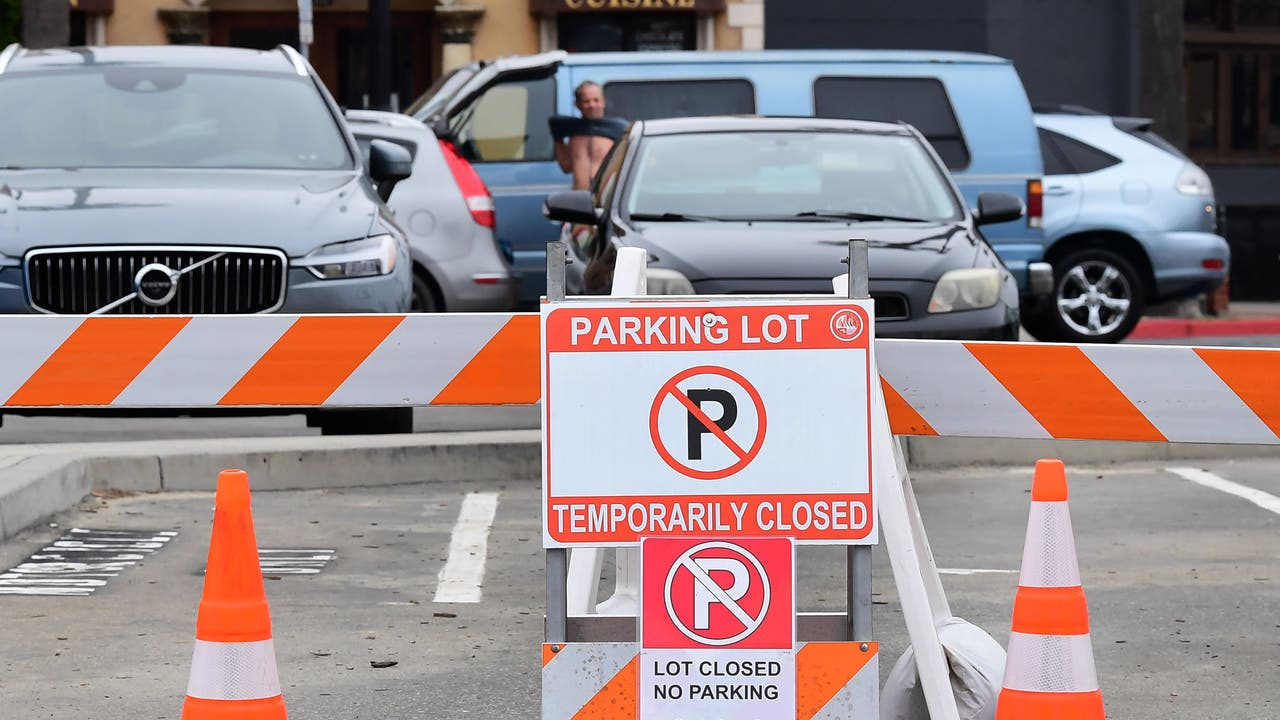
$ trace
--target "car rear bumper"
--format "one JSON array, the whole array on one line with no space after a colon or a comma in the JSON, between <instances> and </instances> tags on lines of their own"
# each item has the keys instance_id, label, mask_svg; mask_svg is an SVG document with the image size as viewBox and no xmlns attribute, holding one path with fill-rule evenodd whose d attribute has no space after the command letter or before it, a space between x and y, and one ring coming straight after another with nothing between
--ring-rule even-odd
<instances>
[{"instance_id":1,"label":"car rear bumper","mask_svg":"<svg viewBox=\"0 0 1280 720\"><path fill-rule=\"evenodd\" d=\"M1228 278L1230 267L1230 250L1226 240L1221 236L1206 232L1161 232L1138 235L1138 239L1145 247L1152 265L1155 282L1155 301L1166 301L1210 291L1220 286ZM1217 268L1205 268L1205 262L1222 265Z\"/></svg>"}]
</instances>

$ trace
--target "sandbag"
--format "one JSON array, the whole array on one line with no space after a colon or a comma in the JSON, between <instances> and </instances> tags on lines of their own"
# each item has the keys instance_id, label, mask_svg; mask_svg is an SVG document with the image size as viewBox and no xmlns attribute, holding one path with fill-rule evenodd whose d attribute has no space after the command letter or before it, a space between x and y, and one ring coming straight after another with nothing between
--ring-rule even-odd
<instances>
[{"instance_id":1,"label":"sandbag","mask_svg":"<svg viewBox=\"0 0 1280 720\"><path fill-rule=\"evenodd\" d=\"M1003 679L1006 656L1004 648L982 629L962 619L953 617L937 629L950 672L951 685L958 709L960 720L993 720ZM880 699L880 720L930 720L912 649L908 647L888 674Z\"/></svg>"}]
</instances>

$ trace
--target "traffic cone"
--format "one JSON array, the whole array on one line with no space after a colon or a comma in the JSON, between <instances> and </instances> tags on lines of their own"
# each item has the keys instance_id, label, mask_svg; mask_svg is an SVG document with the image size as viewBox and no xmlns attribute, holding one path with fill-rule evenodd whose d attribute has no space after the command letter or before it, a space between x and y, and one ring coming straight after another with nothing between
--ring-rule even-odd
<instances>
[{"instance_id":1,"label":"traffic cone","mask_svg":"<svg viewBox=\"0 0 1280 720\"><path fill-rule=\"evenodd\" d=\"M251 511L248 476L243 470L224 470L219 475L211 540L204 586L196 626L196 639L182 720L285 720L287 716L278 678L268 606L263 584Z\"/></svg>"},{"instance_id":2,"label":"traffic cone","mask_svg":"<svg viewBox=\"0 0 1280 720\"><path fill-rule=\"evenodd\" d=\"M1082 588L1067 501L1068 495L1064 464L1059 460L1042 459L1037 462L1033 481L1032 502L1012 620L1003 685L997 703L996 720L1104 720L1105 713L1092 652L1086 599Z\"/></svg>"}]
</instances>

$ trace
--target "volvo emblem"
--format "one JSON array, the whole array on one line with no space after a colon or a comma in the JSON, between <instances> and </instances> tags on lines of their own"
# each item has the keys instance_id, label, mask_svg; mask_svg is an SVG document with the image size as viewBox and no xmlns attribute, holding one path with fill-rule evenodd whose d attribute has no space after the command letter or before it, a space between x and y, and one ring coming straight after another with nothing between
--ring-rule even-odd
<instances>
[{"instance_id":1,"label":"volvo emblem","mask_svg":"<svg viewBox=\"0 0 1280 720\"><path fill-rule=\"evenodd\" d=\"M181 273L163 264L154 263L143 266L135 275L133 285L137 298L146 305L153 307L163 306L172 300L176 294Z\"/></svg>"}]
</instances>

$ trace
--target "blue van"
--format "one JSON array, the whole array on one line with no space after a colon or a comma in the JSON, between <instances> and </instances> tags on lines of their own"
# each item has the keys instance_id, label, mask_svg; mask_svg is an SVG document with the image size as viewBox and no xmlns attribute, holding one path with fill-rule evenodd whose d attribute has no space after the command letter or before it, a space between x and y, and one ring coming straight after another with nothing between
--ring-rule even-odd
<instances>
[{"instance_id":1,"label":"blue van","mask_svg":"<svg viewBox=\"0 0 1280 720\"><path fill-rule=\"evenodd\" d=\"M498 241L511 253L520 281L520 304L536 303L545 290L545 244L559 238L559 229L544 219L540 209L547 194L569 188L570 179L556 164L548 117L574 114L574 88L587 79L603 85L607 116L629 120L729 114L824 117L909 122L923 133L949 168L968 203L974 206L980 191L1003 191L1026 198L1026 218L984 227L982 232L1017 279L1023 296L1048 292L1047 266L1027 267L1042 260L1045 240L1041 225L1041 153L1031 106L1012 62L989 55L935 51L826 50L822 51L571 53L559 51L473 63L445 75L406 112L431 125L440 137L450 139L476 169L495 197Z\"/></svg>"}]
</instances>

